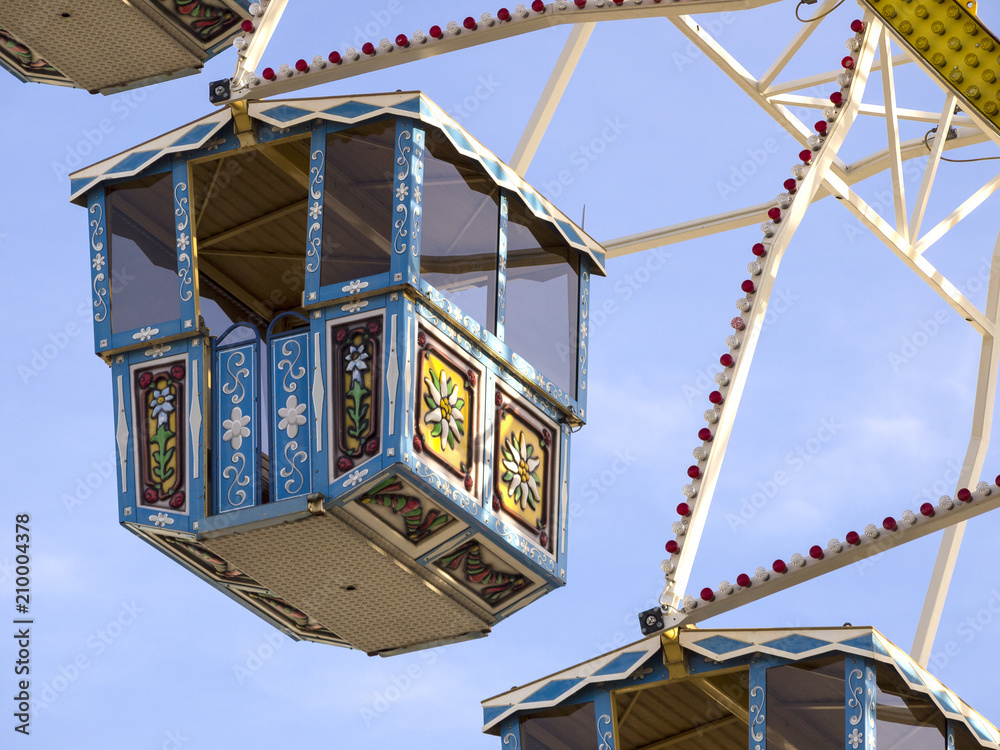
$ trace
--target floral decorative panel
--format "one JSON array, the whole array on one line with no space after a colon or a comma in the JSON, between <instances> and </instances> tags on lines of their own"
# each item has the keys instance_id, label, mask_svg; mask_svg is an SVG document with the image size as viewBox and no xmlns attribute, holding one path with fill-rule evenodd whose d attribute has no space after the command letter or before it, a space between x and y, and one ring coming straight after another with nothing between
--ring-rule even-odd
<instances>
[{"instance_id":1,"label":"floral decorative panel","mask_svg":"<svg viewBox=\"0 0 1000 750\"><path fill-rule=\"evenodd\" d=\"M552 441L559 437L553 434L553 429L539 419L523 405L513 400L505 391L498 389L496 395L493 466L493 507L495 512L501 512L518 522L519 529L544 548L551 552L553 548L552 532L556 503L554 474L557 470L557 451Z\"/></svg>"},{"instance_id":2,"label":"floral decorative panel","mask_svg":"<svg viewBox=\"0 0 1000 750\"><path fill-rule=\"evenodd\" d=\"M334 477L340 476L380 452L381 416L381 387L383 336L383 321L380 315L358 319L333 327L331 331L331 375L332 411L331 428L334 434L331 442Z\"/></svg>"},{"instance_id":3,"label":"floral decorative panel","mask_svg":"<svg viewBox=\"0 0 1000 750\"><path fill-rule=\"evenodd\" d=\"M434 458L448 471L464 484L466 491L472 493L476 485L477 464L475 446L480 443L480 430L477 417L477 394L478 374L436 339L422 329L418 335L417 378L415 399L416 415L414 449Z\"/></svg>"},{"instance_id":4,"label":"floral decorative panel","mask_svg":"<svg viewBox=\"0 0 1000 750\"><path fill-rule=\"evenodd\" d=\"M231 565L196 541L170 536L157 536L158 541L171 550L175 555L201 570L211 578L227 585L237 585L262 588L256 581Z\"/></svg>"},{"instance_id":5,"label":"floral decorative panel","mask_svg":"<svg viewBox=\"0 0 1000 750\"><path fill-rule=\"evenodd\" d=\"M137 496L140 506L155 508L181 513L188 512L185 478L187 444L185 428L186 381L187 367L186 358L176 358L160 363L152 363L133 369L133 414L136 432L135 447L137 462Z\"/></svg>"},{"instance_id":6,"label":"floral decorative panel","mask_svg":"<svg viewBox=\"0 0 1000 750\"><path fill-rule=\"evenodd\" d=\"M456 526L454 517L398 479L393 477L377 486L360 498L359 503L413 544L419 544L438 536L446 527L450 530Z\"/></svg>"},{"instance_id":7,"label":"floral decorative panel","mask_svg":"<svg viewBox=\"0 0 1000 750\"><path fill-rule=\"evenodd\" d=\"M335 639L340 639L337 635L286 601L272 594L266 593L246 592L247 596L254 602L264 606L260 607L293 629L312 635Z\"/></svg>"},{"instance_id":8,"label":"floral decorative panel","mask_svg":"<svg viewBox=\"0 0 1000 750\"><path fill-rule=\"evenodd\" d=\"M310 428L312 413L308 384L310 368L308 330L270 340L272 415L272 447L269 470L272 487L271 497L275 502L311 493L311 471Z\"/></svg>"},{"instance_id":9,"label":"floral decorative panel","mask_svg":"<svg viewBox=\"0 0 1000 750\"><path fill-rule=\"evenodd\" d=\"M216 407L215 422L215 461L214 479L216 512L221 513L253 506L259 502L261 465L260 444L260 417L259 406L260 378L258 345L256 341L217 349L215 353L213 389Z\"/></svg>"},{"instance_id":10,"label":"floral decorative panel","mask_svg":"<svg viewBox=\"0 0 1000 750\"><path fill-rule=\"evenodd\" d=\"M512 569L482 545L477 539L473 539L441 557L434 564L449 575L458 583L471 592L491 607L495 607L503 603L519 591L532 585L532 581L524 575Z\"/></svg>"}]
</instances>

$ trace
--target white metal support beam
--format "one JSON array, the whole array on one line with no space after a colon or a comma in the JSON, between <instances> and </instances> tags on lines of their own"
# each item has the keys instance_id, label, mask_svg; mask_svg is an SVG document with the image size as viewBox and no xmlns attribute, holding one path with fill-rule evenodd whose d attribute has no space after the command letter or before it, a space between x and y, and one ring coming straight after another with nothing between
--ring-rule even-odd
<instances>
[{"instance_id":1,"label":"white metal support beam","mask_svg":"<svg viewBox=\"0 0 1000 750\"><path fill-rule=\"evenodd\" d=\"M794 56L819 26L822 19L835 8L839 0L826 0L815 13L817 21L803 25L787 46L758 81L758 91L766 91L776 78L785 68Z\"/></svg>"},{"instance_id":2,"label":"white metal support beam","mask_svg":"<svg viewBox=\"0 0 1000 750\"><path fill-rule=\"evenodd\" d=\"M858 53L851 96L801 182L794 198L781 221L783 226L770 242L765 265L754 295L753 307L748 316L737 362L731 375L725 406L715 427L712 448L706 461L697 498L689 518L689 525L660 599L661 606L679 610L685 592L710 509L714 492L747 378L761 333L781 259L812 201L832 168L838 151L856 119L872 65L877 37L875 29L870 28ZM872 16L869 12L865 17L870 21Z\"/></svg>"},{"instance_id":3,"label":"white metal support beam","mask_svg":"<svg viewBox=\"0 0 1000 750\"><path fill-rule=\"evenodd\" d=\"M981 334L992 332L994 324L925 258L915 252L910 244L904 242L902 238L884 219L845 184L834 175L830 174L826 179L831 190L851 212L913 271Z\"/></svg>"},{"instance_id":4,"label":"white metal support beam","mask_svg":"<svg viewBox=\"0 0 1000 750\"><path fill-rule=\"evenodd\" d=\"M931 189L942 156L954 113L957 98L949 92L946 97L945 105L937 125L936 135L929 160L926 166L916 204L910 219L909 236L914 238L919 237L919 232L927 206Z\"/></svg>"},{"instance_id":5,"label":"white metal support beam","mask_svg":"<svg viewBox=\"0 0 1000 750\"><path fill-rule=\"evenodd\" d=\"M883 96L886 113L885 119L893 189L895 215L897 231L902 237L904 242L910 243L910 236L906 218L905 186L903 176L903 164L900 147L899 126L896 110L895 82L893 72L893 66L889 64L882 67ZM880 58L884 61L891 59L891 38L887 29L883 26L880 31Z\"/></svg>"},{"instance_id":6,"label":"white metal support beam","mask_svg":"<svg viewBox=\"0 0 1000 750\"><path fill-rule=\"evenodd\" d=\"M1000 346L995 335L986 333L983 337L970 441L958 482L959 488L969 487L977 481L981 475L990 439L1000 361ZM923 666L927 666L940 620L964 533L966 521L947 527L944 533L919 620L910 657ZM1000 237L999 235L993 253L988 291L986 316L995 327L1000 309Z\"/></svg>"},{"instance_id":7,"label":"white metal support beam","mask_svg":"<svg viewBox=\"0 0 1000 750\"><path fill-rule=\"evenodd\" d=\"M538 148L579 61L596 24L592 22L574 26L541 95L534 111L509 163L518 174L524 176Z\"/></svg>"}]
</instances>

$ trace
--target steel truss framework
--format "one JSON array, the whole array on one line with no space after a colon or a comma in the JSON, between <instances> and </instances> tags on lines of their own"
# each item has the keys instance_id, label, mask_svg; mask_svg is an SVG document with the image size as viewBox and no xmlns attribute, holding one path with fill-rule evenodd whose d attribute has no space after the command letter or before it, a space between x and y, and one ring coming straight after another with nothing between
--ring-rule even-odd
<instances>
[{"instance_id":1,"label":"steel truss framework","mask_svg":"<svg viewBox=\"0 0 1000 750\"><path fill-rule=\"evenodd\" d=\"M1000 506L1000 488L980 483L974 503L956 502L933 518L917 518L901 525L894 542L879 544L877 531L856 545L833 543L821 559L800 559L786 576L763 576L750 587L737 592L720 590L715 601L694 605L685 593L738 406L782 254L805 215L808 204L832 195L870 232L969 323L982 339L971 435L957 487L970 488L980 477L990 437L1000 351L995 335L1000 304L1000 236L994 250L985 311L978 309L924 255L1000 187L1000 174L976 189L945 218L928 230L923 223L943 153L990 141L1000 147L1000 133L970 108L961 112L959 97L923 59L902 43L894 55L891 31L871 10L880 0L858 0L865 13L866 31L854 71L855 86L859 87L797 192L808 194L783 217L784 227L769 252L775 256L757 290L738 367L733 375L723 419L718 423L701 488L678 556L661 599L665 629L682 622L696 622L938 530L945 529L910 656L926 667L968 518ZM509 164L522 175L527 171L597 21L612 19L618 1L589 0L577 15L572 3L558 2L545 6L545 21L519 6L510 27L496 27L486 13L477 32L446 39L404 55L386 40L367 59L349 49L350 65L327 65L321 59L262 81L252 71L273 28L254 40L249 60L242 60L234 80L233 100L278 94L561 23L575 25ZM678 29L775 122L803 146L813 131L791 108L804 108L822 112L831 102L811 95L814 87L835 82L843 70L829 70L782 83L775 82L839 0L827 0L810 8L817 21L804 24L760 78L756 78L687 11L743 10L775 1L688 0L620 9L636 17L661 16ZM603 242L609 257L617 257L759 223L773 201ZM896 72L904 65L919 65L944 91L944 106L938 111L903 109L896 104ZM837 155L859 117L873 117L884 121L888 147L849 164ZM854 185L888 170L895 196L891 215L884 216L855 192ZM929 156L913 210L908 210L903 181L903 162ZM934 139L929 153L924 139L902 140L899 123L908 121L935 124L939 134L955 130L955 137ZM876 74L882 79L883 103L862 103L863 83ZM279 11L284 2L273 0Z\"/></svg>"}]
</instances>

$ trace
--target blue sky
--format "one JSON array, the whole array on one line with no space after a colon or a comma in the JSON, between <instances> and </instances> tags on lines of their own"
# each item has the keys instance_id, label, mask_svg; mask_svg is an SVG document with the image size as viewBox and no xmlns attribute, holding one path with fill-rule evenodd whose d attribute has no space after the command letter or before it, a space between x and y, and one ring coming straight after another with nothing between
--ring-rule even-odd
<instances>
[{"instance_id":1,"label":"blue sky","mask_svg":"<svg viewBox=\"0 0 1000 750\"><path fill-rule=\"evenodd\" d=\"M487 639L390 659L289 640L117 526L110 372L92 352L85 210L69 205L68 173L210 112L207 82L231 75L235 58L226 52L197 76L107 98L0 77L5 185L0 219L6 352L0 371L5 493L0 562L14 561L14 514L31 513L34 712L30 745L52 748L86 730L108 747L253 748L290 740L316 747L496 748L498 740L480 735L480 700L640 638L634 614L653 605L663 584L659 567L723 342L758 231L753 227L608 262L609 277L594 283L589 422L573 441L569 583L498 626ZM811 208L781 266L775 297L783 302L761 339L691 582L696 590L816 545L954 490L971 422L980 341L971 328L830 198ZM800 149L664 19L599 24L526 178L576 220L586 204L586 230L599 241L766 201L778 194ZM305 91L310 96L422 89L500 157L509 159L569 31L565 26ZM873 625L908 651L939 541L936 535L716 618L704 627ZM930 670L988 718L1000 719L1000 699L986 665L1000 660L1000 574L995 549L1000 520L988 513L968 527ZM261 65L276 65L497 9L459 1L314 3L293 0ZM768 8L705 19L705 24L757 75L798 28L790 0ZM986 301L982 273L998 233L995 197L927 254L980 307ZM846 3L825 22L786 77L808 76L837 65L857 9ZM997 172L992 162L942 165L926 226L930 226ZM945 96L915 70L900 75L900 105L939 111ZM882 125L860 122L842 152L848 160L884 147ZM872 204L886 199L889 179L881 175L857 187ZM1000 474L1000 447L990 448L984 479ZM919 186L920 170L907 170L911 204ZM13 598L13 580L3 567L3 602ZM1000 10L983 7L984 21L1000 28ZM777 471L790 477L780 491L769 491ZM968 155L994 156L997 149L983 144ZM6 638L2 663L15 658ZM867 100L880 100L877 79Z\"/></svg>"}]
</instances>

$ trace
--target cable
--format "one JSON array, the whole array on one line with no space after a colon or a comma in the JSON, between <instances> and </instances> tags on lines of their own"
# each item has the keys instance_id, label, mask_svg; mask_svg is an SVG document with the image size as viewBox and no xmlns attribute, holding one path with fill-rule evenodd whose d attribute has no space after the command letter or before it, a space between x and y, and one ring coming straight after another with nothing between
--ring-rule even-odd
<instances>
[{"instance_id":1,"label":"cable","mask_svg":"<svg viewBox=\"0 0 1000 750\"><path fill-rule=\"evenodd\" d=\"M981 157L969 159L953 159L942 156L939 158L944 161L955 163L968 163L1000 159L1000 156L988 157ZM928 142L928 140L931 134L936 132L937 128L932 128L923 136L923 142L929 153L932 149Z\"/></svg>"},{"instance_id":2,"label":"cable","mask_svg":"<svg viewBox=\"0 0 1000 750\"><path fill-rule=\"evenodd\" d=\"M826 12L808 19L803 19L799 14L799 10L803 4L806 4L807 0L799 0L799 1L795 9L795 15L798 20L803 23L809 23L820 20L839 8L844 2L844 0L840 0L835 6Z\"/></svg>"}]
</instances>

